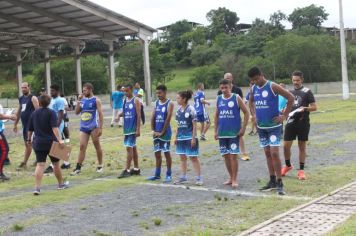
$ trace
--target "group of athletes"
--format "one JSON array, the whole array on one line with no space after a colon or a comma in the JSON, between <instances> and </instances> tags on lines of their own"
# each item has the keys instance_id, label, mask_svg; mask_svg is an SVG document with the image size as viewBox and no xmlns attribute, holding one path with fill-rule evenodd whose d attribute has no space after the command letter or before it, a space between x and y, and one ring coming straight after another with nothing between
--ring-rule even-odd
<instances>
[{"instance_id":1,"label":"group of athletes","mask_svg":"<svg viewBox=\"0 0 356 236\"><path fill-rule=\"evenodd\" d=\"M219 90L215 105L214 122L214 139L218 140L220 153L224 159L229 178L223 183L234 188L238 188L238 155L244 160L249 160L243 137L251 116L253 134L253 127L257 126L260 143L265 152L270 179L260 190L265 191L276 190L281 195L285 194L282 178L293 168L290 161L292 141L298 138L299 156L299 168L297 176L301 180L306 179L304 169L306 154L306 145L310 128L309 113L316 110L316 105L314 97L311 91L303 86L303 74L299 71L293 72L292 77L293 88L289 91L280 85L266 79L259 67L253 67L248 72L251 84L246 101L243 97L241 89L234 85L231 73L226 73L219 83ZM162 159L162 152L166 161L166 172L163 183L185 184L188 180L187 173L188 158L191 162L196 176L195 185L203 185L200 162L198 157L199 151L198 124L200 124L200 141L208 140L206 134L211 123L205 105L211 105L205 97L204 90L204 85L199 83L195 94L190 90L181 91L177 93L176 100L178 107L174 113L174 103L167 95L167 86L158 84L155 91L157 96L151 116L151 126L156 164L154 174L146 179L150 181L157 181L161 179ZM35 124L41 120L37 110L44 109L51 109L55 115L55 120L48 123L54 129L50 133L50 141L56 141L63 145L65 140L69 141L69 133L58 137L56 133L63 134L66 125L64 121L65 101L59 96L60 90L57 85L51 85L50 97L44 94L38 97L31 95L28 83L23 83L21 87L23 95L19 99L19 108L16 115L0 113L0 120L10 119L14 121L14 131L17 132L17 123L21 117L25 147L24 160L19 167L25 168L33 147L36 154L36 172L39 166L44 167L48 153L39 152L35 149L36 137L36 127L41 128L41 124ZM112 127L117 123L123 127L124 143L127 153L126 165L117 178L124 178L141 174L137 149L136 140L141 134L141 127L144 122L143 91L137 83L135 86L130 85L118 86L116 91L112 94L110 103L113 111ZM104 122L102 106L100 99L94 95L94 88L89 82L83 85L83 92L79 95L75 113L80 116L80 145L78 158L74 169L70 175L80 175L86 153L90 137L96 150L98 165L95 172L103 173L103 153L100 142ZM8 154L8 147L3 130L3 123L0 123L0 147L1 151L0 168L0 179L8 180L3 171L3 166ZM173 182L172 171L171 141L173 137L176 154L180 156L180 177ZM279 153L283 132L283 122L285 122L283 150L286 165L282 167ZM58 161L51 157L52 162L55 166L55 176L59 176ZM170 123L174 114L177 123L177 127L174 133ZM68 188L68 183L64 183L60 176L58 189ZM40 182L36 184L34 194L38 195L40 191ZM61 165L62 169L70 169L70 164L66 162ZM45 169L46 173L53 171L53 165ZM190 98L194 98L194 105L189 104ZM50 104L46 103L47 98L51 99Z\"/></svg>"}]
</instances>

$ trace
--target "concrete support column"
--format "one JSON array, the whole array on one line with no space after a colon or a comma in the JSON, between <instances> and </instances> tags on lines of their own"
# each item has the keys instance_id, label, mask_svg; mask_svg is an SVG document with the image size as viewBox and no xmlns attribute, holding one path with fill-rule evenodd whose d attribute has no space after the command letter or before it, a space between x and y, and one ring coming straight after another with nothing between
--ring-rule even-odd
<instances>
[{"instance_id":1,"label":"concrete support column","mask_svg":"<svg viewBox=\"0 0 356 236\"><path fill-rule=\"evenodd\" d=\"M115 77L115 73L114 56L114 50L113 43L112 41L108 43L109 48L108 61L109 76L110 80L110 84L111 92L114 92L116 90L115 85L116 84Z\"/></svg>"},{"instance_id":2,"label":"concrete support column","mask_svg":"<svg viewBox=\"0 0 356 236\"><path fill-rule=\"evenodd\" d=\"M149 52L149 42L148 37L145 37L142 39L143 43L143 51L144 69L144 78L146 93L146 105L149 106L151 105L152 100L151 81L150 67Z\"/></svg>"},{"instance_id":3,"label":"concrete support column","mask_svg":"<svg viewBox=\"0 0 356 236\"><path fill-rule=\"evenodd\" d=\"M45 64L44 62L45 70L45 74L46 90L47 94L49 94L50 90L51 82L50 63L49 49L45 49L44 51L45 55Z\"/></svg>"},{"instance_id":4,"label":"concrete support column","mask_svg":"<svg viewBox=\"0 0 356 236\"><path fill-rule=\"evenodd\" d=\"M23 95L22 94L21 89L21 84L23 83L22 66L22 60L21 53L16 53L16 64L17 76L18 92L19 96Z\"/></svg>"},{"instance_id":5,"label":"concrete support column","mask_svg":"<svg viewBox=\"0 0 356 236\"><path fill-rule=\"evenodd\" d=\"M78 45L76 46L75 47L75 68L76 86L76 90L78 94L81 94L82 92L82 85L81 68L81 64L80 53L81 55L80 46Z\"/></svg>"}]
</instances>

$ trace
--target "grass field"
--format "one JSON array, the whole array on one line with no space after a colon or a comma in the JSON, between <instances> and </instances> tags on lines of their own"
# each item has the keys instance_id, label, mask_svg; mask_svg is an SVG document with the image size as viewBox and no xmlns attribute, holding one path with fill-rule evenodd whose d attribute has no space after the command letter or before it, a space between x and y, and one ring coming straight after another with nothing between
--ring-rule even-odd
<instances>
[{"instance_id":1,"label":"grass field","mask_svg":"<svg viewBox=\"0 0 356 236\"><path fill-rule=\"evenodd\" d=\"M285 178L285 183L288 188L288 194L297 198L282 198L274 196L263 198L259 197L251 198L228 197L218 193L209 201L205 201L195 205L184 205L174 202L170 207L165 209L165 214L172 215L178 219L184 218L185 223L174 225L159 233L163 235L230 235L247 229L272 217L307 201L304 197L314 198L323 195L356 179L356 171L349 171L356 169L355 159L350 159L349 163L315 167L312 171L308 172L309 181L301 182L294 178ZM145 182L143 177L136 177L123 180L116 180L116 176L125 164L126 153L122 144L123 138L120 130L106 126L104 130L104 136L102 142L105 158L105 171L102 175L95 173L96 161L94 148L89 146L85 163L82 174L75 177L69 177L70 170L63 173L71 182L73 187L59 193L55 188L56 180L51 176L46 176L43 183L45 187L40 198L35 198L30 194L34 183L32 173L35 168L31 167L26 171L19 171L15 168L21 162L23 149L21 137L9 138L10 150L11 166L5 166L5 173L11 175L11 181L4 183L0 183L0 200L7 204L0 204L0 216L15 214L32 209L36 209L51 204L62 205L76 200L107 193L129 186L137 186ZM351 128L337 137L318 141L310 141L309 147L325 149L339 142L356 141L355 127L356 123L356 101L354 100L344 102L337 99L322 99L318 104L320 112L311 115L312 123L325 126L325 132L332 130L335 124L342 125L346 124ZM154 165L152 150L152 142L149 128L147 124L141 132L142 136L138 141L141 169L151 169ZM157 224L167 225L163 218L149 219L142 220L141 229L146 235L157 235ZM218 155L218 151L211 148L217 142L211 139L201 145L202 154L201 159L205 162ZM12 225L0 230L0 234L32 226L43 219L34 216L25 222ZM350 232L355 232L355 217L354 217L330 235L346 235ZM71 142L73 148L72 159L74 163L78 153L78 137L77 128L73 124ZM334 149L332 155L336 157L347 154L350 150ZM251 137L247 136L247 142L257 144ZM98 178L109 178L113 181L97 181ZM179 161L174 157L174 165L178 166ZM207 136L212 137L212 127ZM77 119L73 119L73 123L79 122ZM193 214L182 213L187 211ZM82 205L83 209L88 207ZM175 128L175 122L172 123Z\"/></svg>"},{"instance_id":2,"label":"grass field","mask_svg":"<svg viewBox=\"0 0 356 236\"><path fill-rule=\"evenodd\" d=\"M343 224L333 231L326 235L327 236L337 236L356 235L356 214L351 217Z\"/></svg>"},{"instance_id":3,"label":"grass field","mask_svg":"<svg viewBox=\"0 0 356 236\"><path fill-rule=\"evenodd\" d=\"M183 69L176 69L172 72L175 76L175 78L167 83L166 84L167 87L169 91L177 91L189 88L191 88L191 85L190 80L193 76L194 72L194 68L185 68Z\"/></svg>"}]
</instances>

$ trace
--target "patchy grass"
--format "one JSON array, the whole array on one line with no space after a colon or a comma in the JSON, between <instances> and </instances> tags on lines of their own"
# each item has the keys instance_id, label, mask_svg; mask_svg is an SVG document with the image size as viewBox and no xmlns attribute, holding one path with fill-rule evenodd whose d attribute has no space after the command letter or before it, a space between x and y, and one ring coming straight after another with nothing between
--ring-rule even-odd
<instances>
[{"instance_id":1,"label":"patchy grass","mask_svg":"<svg viewBox=\"0 0 356 236\"><path fill-rule=\"evenodd\" d=\"M175 76L176 77L172 80L166 83L166 85L169 91L177 91L189 88L193 87L192 86L190 82L190 80L193 76L194 70L194 68L186 68L182 69L177 69L172 72Z\"/></svg>"},{"instance_id":2,"label":"patchy grass","mask_svg":"<svg viewBox=\"0 0 356 236\"><path fill-rule=\"evenodd\" d=\"M352 215L347 221L340 226L338 227L334 230L326 235L327 236L335 236L356 235L356 214Z\"/></svg>"}]
</instances>

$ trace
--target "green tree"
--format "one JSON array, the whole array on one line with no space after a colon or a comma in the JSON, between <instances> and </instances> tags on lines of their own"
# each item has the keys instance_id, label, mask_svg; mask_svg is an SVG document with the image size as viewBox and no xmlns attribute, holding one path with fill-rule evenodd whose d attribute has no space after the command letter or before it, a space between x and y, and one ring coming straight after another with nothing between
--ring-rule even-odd
<instances>
[{"instance_id":1,"label":"green tree","mask_svg":"<svg viewBox=\"0 0 356 236\"><path fill-rule=\"evenodd\" d=\"M312 5L306 7L300 8L296 8L288 17L288 22L289 20L292 24L293 29L298 29L304 26L308 26L316 28L319 31L323 22L328 19L328 14L323 6L317 6L313 4L310 4Z\"/></svg>"},{"instance_id":2,"label":"green tree","mask_svg":"<svg viewBox=\"0 0 356 236\"><path fill-rule=\"evenodd\" d=\"M238 20L239 22L239 18L236 13L224 7L219 7L218 9L214 10L210 10L206 15L207 20L210 22L209 28L211 32L213 38L220 33L232 34L236 33L237 25Z\"/></svg>"},{"instance_id":3,"label":"green tree","mask_svg":"<svg viewBox=\"0 0 356 236\"><path fill-rule=\"evenodd\" d=\"M279 9L278 11L270 15L270 22L272 26L281 31L284 31L285 27L281 22L287 20L287 16L282 12Z\"/></svg>"},{"instance_id":4,"label":"green tree","mask_svg":"<svg viewBox=\"0 0 356 236\"><path fill-rule=\"evenodd\" d=\"M188 47L188 43L190 39L185 38L181 37L186 33L192 31L192 26L187 20L183 20L175 23L169 26L168 31L168 44L172 53L174 54L175 58L176 61L179 62L190 55L190 50Z\"/></svg>"},{"instance_id":5,"label":"green tree","mask_svg":"<svg viewBox=\"0 0 356 236\"><path fill-rule=\"evenodd\" d=\"M223 77L223 72L219 66L213 64L213 65L198 67L195 70L191 79L191 83L194 85L201 82L205 84L205 88L211 89L209 88L217 88L219 80Z\"/></svg>"},{"instance_id":6,"label":"green tree","mask_svg":"<svg viewBox=\"0 0 356 236\"><path fill-rule=\"evenodd\" d=\"M191 56L192 64L198 66L208 65L214 63L221 55L221 51L222 51L219 47L215 46L201 45L199 45L193 48Z\"/></svg>"}]
</instances>

